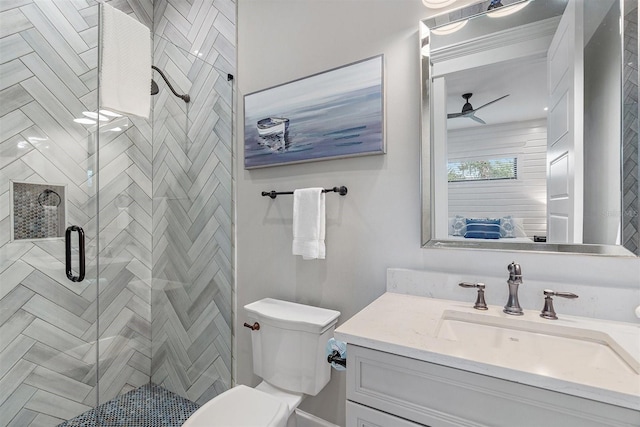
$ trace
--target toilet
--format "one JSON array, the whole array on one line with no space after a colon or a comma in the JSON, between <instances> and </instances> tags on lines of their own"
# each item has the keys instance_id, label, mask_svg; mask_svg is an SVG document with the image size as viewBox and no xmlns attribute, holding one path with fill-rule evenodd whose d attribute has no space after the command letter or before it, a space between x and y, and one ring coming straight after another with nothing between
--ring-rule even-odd
<instances>
[{"instance_id":1,"label":"toilet","mask_svg":"<svg viewBox=\"0 0 640 427\"><path fill-rule=\"evenodd\" d=\"M267 298L245 305L249 321L244 325L251 328L253 363L253 370L263 381L254 388L239 385L215 397L192 414L182 427L295 427L295 410L306 395L317 395L330 380L331 368L326 358L325 349L326 343L332 336L340 313L337 311Z\"/></svg>"}]
</instances>

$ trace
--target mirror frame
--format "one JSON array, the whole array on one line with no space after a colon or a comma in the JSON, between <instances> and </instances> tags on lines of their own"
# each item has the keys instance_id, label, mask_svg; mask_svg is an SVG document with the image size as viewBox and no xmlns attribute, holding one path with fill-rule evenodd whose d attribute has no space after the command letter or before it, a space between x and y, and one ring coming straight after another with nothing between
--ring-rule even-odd
<instances>
[{"instance_id":1,"label":"mirror frame","mask_svg":"<svg viewBox=\"0 0 640 427\"><path fill-rule=\"evenodd\" d=\"M431 88L431 68L430 57L423 54L423 49L428 48L429 38L423 36L423 29L419 28L419 39L421 103L421 143L420 147L421 171L420 178L422 215L421 216L421 247L426 248L450 248L537 252L552 253L564 253L626 257L635 257L640 255L636 255L622 245L584 244L558 244L542 242L498 242L494 241L480 242L475 240L471 241L463 241L432 238L433 232L433 212L432 207L435 203L434 179L432 174L434 169L435 153L433 129L431 125L431 112L433 108L433 100L430 96ZM477 2L465 8L446 12L444 22L439 22L437 26L451 23L463 19L467 19L486 12L479 12ZM419 21L419 27L424 26L429 29L426 22L435 22L436 16ZM625 13L625 0L618 0L623 17ZM621 124L623 130L626 114L622 113ZM623 45L622 60L622 65L624 68L625 59ZM621 86L621 94L623 97L625 88ZM624 27L622 35L624 41ZM451 19L447 20L447 14ZM620 145L622 150L622 139ZM623 210L621 205L621 215Z\"/></svg>"}]
</instances>

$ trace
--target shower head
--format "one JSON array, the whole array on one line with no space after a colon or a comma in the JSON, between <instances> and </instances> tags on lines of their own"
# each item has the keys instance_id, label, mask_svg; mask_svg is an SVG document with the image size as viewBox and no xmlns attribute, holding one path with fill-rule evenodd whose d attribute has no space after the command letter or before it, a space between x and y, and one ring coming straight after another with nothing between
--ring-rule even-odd
<instances>
[{"instance_id":1,"label":"shower head","mask_svg":"<svg viewBox=\"0 0 640 427\"><path fill-rule=\"evenodd\" d=\"M190 103L190 95L186 94L181 95L177 93L163 72L157 67L152 65L151 68L157 71L163 79L173 94L177 97L183 99L186 103ZM152 78L151 85L151 95L156 95L159 91L158 86Z\"/></svg>"}]
</instances>

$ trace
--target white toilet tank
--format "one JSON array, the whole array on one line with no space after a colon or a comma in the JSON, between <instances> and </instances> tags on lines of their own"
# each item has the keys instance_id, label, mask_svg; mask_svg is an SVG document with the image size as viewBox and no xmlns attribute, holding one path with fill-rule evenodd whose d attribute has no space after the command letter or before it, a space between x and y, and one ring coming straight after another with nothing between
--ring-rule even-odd
<instances>
[{"instance_id":1,"label":"white toilet tank","mask_svg":"<svg viewBox=\"0 0 640 427\"><path fill-rule=\"evenodd\" d=\"M244 306L251 323L258 322L261 328L251 331L254 373L270 384L286 390L315 396L329 381L331 372L330 364L326 360L325 347L328 340L332 337L340 312L296 303L267 298Z\"/></svg>"}]
</instances>

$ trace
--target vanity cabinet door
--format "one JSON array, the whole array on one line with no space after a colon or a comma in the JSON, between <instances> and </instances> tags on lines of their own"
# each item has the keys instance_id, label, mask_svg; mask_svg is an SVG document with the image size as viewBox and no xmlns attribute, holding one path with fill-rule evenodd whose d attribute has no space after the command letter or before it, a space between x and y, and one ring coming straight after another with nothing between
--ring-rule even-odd
<instances>
[{"instance_id":1,"label":"vanity cabinet door","mask_svg":"<svg viewBox=\"0 0 640 427\"><path fill-rule=\"evenodd\" d=\"M377 410L352 402L347 401L346 408L346 427L423 427L423 425L411 422Z\"/></svg>"},{"instance_id":2,"label":"vanity cabinet door","mask_svg":"<svg viewBox=\"0 0 640 427\"><path fill-rule=\"evenodd\" d=\"M409 420L419 425L435 427L596 427L640 427L640 412L604 403L475 373L357 346L348 345L347 400L378 411L382 414L393 414L400 420ZM381 424L382 427L405 424ZM367 424L348 424L352 426L367 426Z\"/></svg>"}]
</instances>

